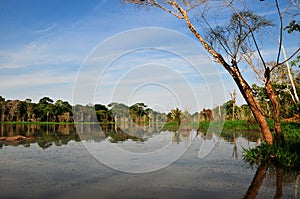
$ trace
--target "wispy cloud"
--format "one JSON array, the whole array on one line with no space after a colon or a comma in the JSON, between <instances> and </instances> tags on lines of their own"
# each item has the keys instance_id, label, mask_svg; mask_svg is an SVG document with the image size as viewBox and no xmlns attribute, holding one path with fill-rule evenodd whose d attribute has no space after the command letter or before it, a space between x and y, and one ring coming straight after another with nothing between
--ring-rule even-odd
<instances>
[{"instance_id":1,"label":"wispy cloud","mask_svg":"<svg viewBox=\"0 0 300 199\"><path fill-rule=\"evenodd\" d=\"M41 29L35 30L35 33L46 33L52 30L56 27L56 24L53 24L45 28Z\"/></svg>"},{"instance_id":2,"label":"wispy cloud","mask_svg":"<svg viewBox=\"0 0 300 199\"><path fill-rule=\"evenodd\" d=\"M53 84L68 83L72 83L74 80L74 74L71 73L67 74L60 74L56 72L50 71L44 71L40 72L31 72L26 74L22 74L11 76L1 77L2 81L1 86L0 84L0 89L7 90L17 88L28 88L33 87L39 85L39 86Z\"/></svg>"}]
</instances>

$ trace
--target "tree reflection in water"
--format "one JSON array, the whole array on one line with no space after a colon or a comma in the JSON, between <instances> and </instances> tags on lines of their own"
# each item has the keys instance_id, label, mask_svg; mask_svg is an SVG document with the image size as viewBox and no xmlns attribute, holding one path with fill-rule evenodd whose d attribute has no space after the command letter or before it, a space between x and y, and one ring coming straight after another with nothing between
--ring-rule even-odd
<instances>
[{"instance_id":1,"label":"tree reflection in water","mask_svg":"<svg viewBox=\"0 0 300 199\"><path fill-rule=\"evenodd\" d=\"M274 199L278 199L282 198L283 194L283 187L286 186L293 184L295 181L294 198L296 199L298 194L299 177L300 173L299 171L294 171L288 170L278 167L273 168L272 166L265 164L261 164L257 169L255 174L249 187L244 197L244 199L253 199L257 196L265 178L268 176L270 181L276 180L275 181L274 185L275 183L276 191L274 197ZM269 175L266 174L269 173Z\"/></svg>"},{"instance_id":2,"label":"tree reflection in water","mask_svg":"<svg viewBox=\"0 0 300 199\"><path fill-rule=\"evenodd\" d=\"M13 146L22 145L29 148L30 144L37 143L39 147L44 149L48 148L53 145L58 146L66 145L71 140L77 141L81 141L75 129L75 125L65 124L42 124L44 125L38 124L1 124L0 133L0 137L3 138L0 142L0 148L4 147L2 146L13 145ZM23 139L4 139L7 138L12 138L14 137L23 137Z\"/></svg>"},{"instance_id":3,"label":"tree reflection in water","mask_svg":"<svg viewBox=\"0 0 300 199\"><path fill-rule=\"evenodd\" d=\"M101 125L101 129L99 133L99 124L86 124L83 123L79 124L0 124L0 148L10 145L12 146L23 145L28 148L30 144L37 143L39 147L45 149L53 145L60 146L68 144L68 142L73 141L77 142L83 140L91 140L95 142L100 142L108 139L110 142L115 143L124 141L128 140L132 140L138 142L143 142L156 134L160 133L161 126L150 125L146 126L137 126L133 124L119 125L115 125L111 124ZM76 131L83 132L79 136ZM15 137L16 139L12 139Z\"/></svg>"},{"instance_id":4,"label":"tree reflection in water","mask_svg":"<svg viewBox=\"0 0 300 199\"><path fill-rule=\"evenodd\" d=\"M0 148L7 145L22 145L26 147L30 147L30 144L37 143L38 146L44 149L53 146L60 146L68 144L71 141L92 140L95 142L100 142L107 140L114 143L128 140L132 140L138 142L144 142L151 137L155 136L161 132L161 126L150 125L148 126L140 126L133 128L129 125L125 126L105 125L101 126L101 132L95 130L97 124L76 124L76 129L74 124L50 124L46 125L30 124L17 124L13 125L9 124L0 124L0 137L6 137L21 136L33 138L14 142L10 142L0 141ZM276 187L276 192L274 192L274 198L281 198L284 194L284 186L294 184L294 198L298 198L299 170L288 170L285 168L273 166L275 165L265 164L257 164L257 170L247 191L244 197L246 199L255 198L263 184L264 180L272 182L272 186ZM232 157L238 160L237 139L243 136L246 140L258 143L259 135L252 132L222 132L222 138L233 145ZM166 130L173 134L170 141L174 143L189 142L190 134L193 129L181 128L170 130ZM205 132L197 132L198 138L205 140L213 139L213 134ZM80 131L85 133L79 136L75 130L80 127ZM295 152L300 146L295 146ZM127 134L129 130L131 134Z\"/></svg>"}]
</instances>

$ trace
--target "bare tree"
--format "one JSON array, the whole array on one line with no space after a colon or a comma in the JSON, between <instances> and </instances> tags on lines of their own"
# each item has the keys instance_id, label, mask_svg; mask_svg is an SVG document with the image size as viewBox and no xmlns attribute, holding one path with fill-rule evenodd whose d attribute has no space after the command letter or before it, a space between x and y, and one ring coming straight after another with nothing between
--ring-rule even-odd
<instances>
[{"instance_id":1,"label":"bare tree","mask_svg":"<svg viewBox=\"0 0 300 199\"><path fill-rule=\"evenodd\" d=\"M273 114L276 140L279 141L285 140L281 131L279 117L279 105L277 101L277 97L271 83L271 72L276 68L281 66L299 52L300 48L288 58L280 62L281 48L283 37L283 23L281 10L277 0L274 0L274 8L279 17L279 36L280 40L276 59L276 63L271 69L266 63L262 54L257 35L260 31L269 26L272 26L272 22L252 12L245 9L246 5L245 1L224 0L222 5L221 1L197 0L160 0L122 0L123 2L132 3L141 6L151 6L159 8L173 15L179 19L184 21L188 28L206 50L214 59L217 62L225 68L231 76L237 85L240 91L250 108L256 120L260 127L261 132L264 138L268 143L273 144L274 139L271 132L261 107L252 90L241 71L241 67L247 63L250 67L254 69L255 73L263 79L268 96L273 106L274 113ZM211 27L207 20L207 13L211 7L221 9L221 3L224 10L231 11L232 16L228 25ZM208 26L210 30L210 38L196 29L196 25L199 25L199 28ZM259 58L259 62L263 70L257 70L257 68L252 60L254 53ZM197 23L193 22L193 17L197 17ZM260 3L258 0L256 3Z\"/></svg>"},{"instance_id":2,"label":"bare tree","mask_svg":"<svg viewBox=\"0 0 300 199\"><path fill-rule=\"evenodd\" d=\"M232 106L232 120L236 119L235 118L235 113L236 99L236 91L235 88L233 93L230 93L231 99L233 103Z\"/></svg>"},{"instance_id":3,"label":"bare tree","mask_svg":"<svg viewBox=\"0 0 300 199\"><path fill-rule=\"evenodd\" d=\"M291 70L289 63L290 62L286 62L287 72L288 70L288 77L289 75L290 82L292 86L293 92L292 97L295 103L298 103L299 102L299 98L297 92L294 81ZM283 45L281 46L283 54L285 59L287 59L287 57L285 49Z\"/></svg>"}]
</instances>

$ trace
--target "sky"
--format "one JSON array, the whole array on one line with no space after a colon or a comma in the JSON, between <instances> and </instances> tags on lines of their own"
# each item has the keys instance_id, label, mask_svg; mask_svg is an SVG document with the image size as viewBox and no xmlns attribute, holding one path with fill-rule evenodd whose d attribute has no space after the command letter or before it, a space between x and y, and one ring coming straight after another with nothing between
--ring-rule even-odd
<instances>
[{"instance_id":1,"label":"sky","mask_svg":"<svg viewBox=\"0 0 300 199\"><path fill-rule=\"evenodd\" d=\"M226 71L212 60L187 29L184 23L168 13L153 8L149 9L137 8L131 5L123 4L118 1L98 0L81 1L77 0L47 0L43 1L35 0L0 0L0 22L1 26L0 37L0 95L6 99L17 99L24 100L28 98L36 102L44 96L48 96L54 100L62 99L74 104L102 103L106 105L114 101L131 105L137 102L144 102L152 108L164 112L176 107L194 112L221 104L230 99L230 95L236 87L233 81ZM299 45L299 39L292 35L287 35L286 48L288 54ZM274 50L271 45L265 45L263 50L267 58L272 55ZM245 69L246 78L254 81L250 69ZM264 13L271 11L258 4L259 12ZM240 93L237 98L239 104L245 103ZM290 4L291 0L279 1L285 5Z\"/></svg>"}]
</instances>

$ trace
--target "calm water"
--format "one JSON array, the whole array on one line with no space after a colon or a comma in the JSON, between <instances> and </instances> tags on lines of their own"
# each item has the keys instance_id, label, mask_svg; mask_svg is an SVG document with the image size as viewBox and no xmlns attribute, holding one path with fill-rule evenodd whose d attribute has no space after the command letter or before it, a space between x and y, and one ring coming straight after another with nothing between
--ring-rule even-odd
<instances>
[{"instance_id":1,"label":"calm water","mask_svg":"<svg viewBox=\"0 0 300 199\"><path fill-rule=\"evenodd\" d=\"M0 127L0 137L20 135L31 137L31 139L18 142L9 142L1 141L0 146L0 198L209 198L243 198L247 191L255 174L256 169L251 169L242 159L242 148L255 147L259 142L259 135L254 132L242 132L228 133L220 136L198 132L194 130L185 130L173 132L169 131L160 131L160 126L153 126L133 128L127 127L117 128L113 126L104 126L99 132L99 126L86 124L77 126L71 125L2 125ZM273 198L276 190L275 172L269 171L264 179L262 186L256 198ZM284 175L283 198L293 198L295 194L295 175ZM130 154L134 156L126 157L121 154ZM142 154L146 154L147 158L143 159ZM118 149L119 153L114 151L114 148ZM299 187L296 193L299 197Z\"/></svg>"}]
</instances>

